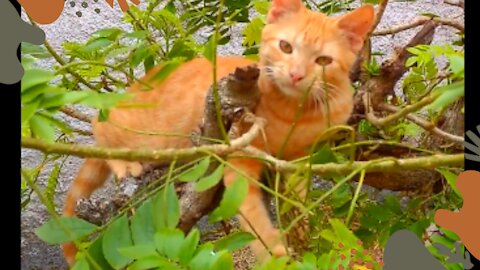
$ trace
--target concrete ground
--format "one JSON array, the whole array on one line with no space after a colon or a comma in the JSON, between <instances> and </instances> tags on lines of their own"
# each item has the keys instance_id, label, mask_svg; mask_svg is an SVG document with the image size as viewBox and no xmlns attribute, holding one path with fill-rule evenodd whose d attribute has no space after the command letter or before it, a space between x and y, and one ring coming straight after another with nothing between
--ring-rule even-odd
<instances>
[{"instance_id":1,"label":"concrete ground","mask_svg":"<svg viewBox=\"0 0 480 270\"><path fill-rule=\"evenodd\" d=\"M89 8L82 8L82 0L67 0L64 11L59 19L52 24L40 27L45 31L47 39L57 51L61 52L61 43L67 41L82 41L87 39L92 33L101 28L116 27L129 28L121 20L122 14L118 6L114 9L109 8L103 0L97 1L85 0ZM36 196L32 196L32 200L26 209L22 212L21 223L21 245L22 249L21 256L21 266L23 270L46 269L67 269L64 261L59 247L48 245L39 240L34 233L35 229L48 220L48 214ZM432 13L447 18L463 21L463 13L461 9L444 4L442 0L418 0L416 1L391 1L386 10L381 23L377 29L381 29L409 22L421 13ZM65 194L81 163L81 159L74 157L68 157L60 174L56 192L55 203L58 210L60 210ZM395 48L405 45L419 28L400 33L394 36L384 36L373 38L373 51L381 52L389 56ZM230 44L219 47L219 53L224 55L231 54L240 54L243 50L241 44L242 39L241 34L244 24L238 24L232 28L233 34ZM39 165L43 157L40 152L26 149L22 149L22 166L31 168ZM450 42L456 38L454 31L447 27L438 27L433 43L440 44ZM252 259L247 253L238 256L238 269L246 269ZM107 197L117 188L110 182L107 187L97 192L95 196L101 198ZM39 178L39 184L43 188L53 165L48 163ZM71 118L67 117L68 121L75 127L82 129L89 129L88 125ZM91 143L91 138L80 136L75 139L77 143ZM50 60L37 63L44 67L49 67L54 63ZM207 35L201 32L196 36L203 41ZM93 113L87 109L81 109L86 113ZM83 16L77 17L76 12L81 12ZM100 13L95 12L96 7L100 9Z\"/></svg>"}]
</instances>

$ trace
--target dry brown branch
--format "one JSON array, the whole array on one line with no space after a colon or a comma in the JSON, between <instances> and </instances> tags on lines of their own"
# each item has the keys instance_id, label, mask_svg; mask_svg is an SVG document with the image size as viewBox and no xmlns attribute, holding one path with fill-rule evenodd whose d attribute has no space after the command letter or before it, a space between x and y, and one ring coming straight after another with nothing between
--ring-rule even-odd
<instances>
[{"instance_id":1,"label":"dry brown branch","mask_svg":"<svg viewBox=\"0 0 480 270\"><path fill-rule=\"evenodd\" d=\"M91 123L91 117L88 116L71 107L67 106L63 106L60 110L61 112L69 116L77 119L83 122L90 123Z\"/></svg>"},{"instance_id":2,"label":"dry brown branch","mask_svg":"<svg viewBox=\"0 0 480 270\"><path fill-rule=\"evenodd\" d=\"M451 142L462 145L464 144L464 138L460 136L454 135L444 131L437 127L432 123L426 120L412 114L407 114L406 117L409 120L418 125L427 131L433 134ZM382 104L380 107L385 110L395 113L399 113L400 109L392 105L386 104Z\"/></svg>"},{"instance_id":3,"label":"dry brown branch","mask_svg":"<svg viewBox=\"0 0 480 270\"><path fill-rule=\"evenodd\" d=\"M430 44L433 38L435 32L436 24L432 21L425 23L421 30L411 39L409 43L395 53L393 57L383 63L380 74L377 76L371 78L355 93L355 107L352 115L349 121L349 124L355 124L365 115L365 108L363 99L363 95L369 91L373 109L378 110L378 105L382 104L385 102L387 95L394 95L394 87L397 82L408 69L405 65L406 60L411 56L411 53L406 50L410 47L422 44Z\"/></svg>"},{"instance_id":4,"label":"dry brown branch","mask_svg":"<svg viewBox=\"0 0 480 270\"><path fill-rule=\"evenodd\" d=\"M459 7L463 9L464 9L464 0L444 0L444 3L450 5Z\"/></svg>"},{"instance_id":5,"label":"dry brown branch","mask_svg":"<svg viewBox=\"0 0 480 270\"><path fill-rule=\"evenodd\" d=\"M382 0L379 4L375 18L375 20L370 31L365 39L363 47L358 56L350 72L350 78L353 83L359 80L363 82L366 80L366 72L364 69L364 64L370 62L371 50L371 41L370 37L380 22L383 16L385 10L389 0Z\"/></svg>"},{"instance_id":6,"label":"dry brown branch","mask_svg":"<svg viewBox=\"0 0 480 270\"><path fill-rule=\"evenodd\" d=\"M436 23L436 24L449 26L455 28L460 31L464 33L464 25L460 22L442 18L438 17L431 17L421 16L416 19L408 23L390 28L389 28L376 31L371 35L374 36L391 35L413 28L420 26L428 22L432 21Z\"/></svg>"},{"instance_id":7,"label":"dry brown branch","mask_svg":"<svg viewBox=\"0 0 480 270\"><path fill-rule=\"evenodd\" d=\"M364 105L366 108L366 113L365 113L367 120L376 126L380 128L388 124L405 117L411 113L419 110L427 105L432 103L436 99L438 95L430 95L425 97L419 101L413 104L408 105L401 109L397 109L394 113L382 118L377 118L373 112L370 104L369 97L368 93L363 96L364 100ZM384 103L377 106L381 111L383 109Z\"/></svg>"}]
</instances>

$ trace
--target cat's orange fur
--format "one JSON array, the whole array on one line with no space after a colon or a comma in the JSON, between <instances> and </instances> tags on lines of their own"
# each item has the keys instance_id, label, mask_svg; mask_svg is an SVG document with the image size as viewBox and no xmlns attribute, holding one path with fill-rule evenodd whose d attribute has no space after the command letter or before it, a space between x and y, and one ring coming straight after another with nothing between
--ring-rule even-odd
<instances>
[{"instance_id":1,"label":"cat's orange fur","mask_svg":"<svg viewBox=\"0 0 480 270\"><path fill-rule=\"evenodd\" d=\"M309 10L302 5L301 0L273 0L262 35L259 65L261 69L259 87L262 95L254 114L267 120L266 141L260 136L251 143L256 147L277 155L294 121L294 117L305 91L310 91L302 114L282 154L282 159L292 159L304 155L317 136L328 127L327 116L331 125L344 124L350 116L353 105L353 95L349 78L349 71L372 25L374 17L373 6L367 5L343 16L331 17ZM111 110L108 122L93 121L93 131L96 142L100 146L156 149L190 147L192 142L187 138L145 135L119 128L123 126L135 130L183 134L188 135L199 126L203 113L207 91L212 83L212 65L207 59L197 58L181 66L160 84L155 85L152 91L141 91L139 83L128 90L136 94L132 102L156 104L156 108L116 108ZM103 184L111 172L120 177L130 174L139 175L143 169L140 163L115 160L104 161L97 159L87 159L68 193L63 213L68 216L74 215L76 202L81 198L86 197ZM251 183L247 197L240 208L242 228L252 231L244 218L254 227L255 231L267 245L274 256L286 255L286 250L268 216L259 187ZM251 61L238 57L218 57L217 62L217 78L223 77L234 71L236 67L249 65ZM263 167L261 162L254 159L238 158L228 160L232 165L257 180ZM257 239L251 246L259 259L267 258L268 252ZM70 264L74 262L76 250L72 244L65 244L63 253ZM238 173L231 169L225 169L224 182L228 187L236 178ZM325 67L316 62L319 56L333 60ZM321 101L328 98L329 112ZM149 71L145 78L152 76L159 68ZM280 40L286 41L290 47L280 46Z\"/></svg>"}]
</instances>

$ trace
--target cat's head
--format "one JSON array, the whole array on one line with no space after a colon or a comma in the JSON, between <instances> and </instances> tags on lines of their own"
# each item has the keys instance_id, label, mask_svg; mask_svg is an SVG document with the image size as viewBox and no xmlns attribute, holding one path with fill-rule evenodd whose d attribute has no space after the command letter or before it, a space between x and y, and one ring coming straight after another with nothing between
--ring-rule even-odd
<instances>
[{"instance_id":1,"label":"cat's head","mask_svg":"<svg viewBox=\"0 0 480 270\"><path fill-rule=\"evenodd\" d=\"M355 10L341 16L330 17L324 14L307 9L300 0L273 0L267 18L267 24L262 31L262 41L260 49L260 63L263 73L276 84L282 93L291 97L300 97L308 90L314 95L324 95L327 87L332 91L349 84L349 73L358 53L362 48L364 40L372 27L375 16L373 6L365 5Z\"/></svg>"}]
</instances>

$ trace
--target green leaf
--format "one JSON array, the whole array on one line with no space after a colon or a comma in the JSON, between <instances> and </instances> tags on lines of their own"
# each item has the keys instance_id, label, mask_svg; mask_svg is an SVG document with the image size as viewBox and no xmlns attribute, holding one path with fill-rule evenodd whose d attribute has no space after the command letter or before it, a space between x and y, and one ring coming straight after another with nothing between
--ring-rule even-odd
<instances>
[{"instance_id":1,"label":"green leaf","mask_svg":"<svg viewBox=\"0 0 480 270\"><path fill-rule=\"evenodd\" d=\"M132 237L135 245L146 244L153 244L153 238L155 233L155 229L153 221L153 216L154 216L152 200L148 198L137 210L131 220L131 227ZM160 213L155 213L156 216Z\"/></svg>"},{"instance_id":2,"label":"green leaf","mask_svg":"<svg viewBox=\"0 0 480 270\"><path fill-rule=\"evenodd\" d=\"M35 231L35 234L42 240L50 244L59 244L72 241L88 235L96 231L97 226L81 219L76 217L71 217L61 216L56 219L52 218L48 222L44 224Z\"/></svg>"},{"instance_id":3,"label":"green leaf","mask_svg":"<svg viewBox=\"0 0 480 270\"><path fill-rule=\"evenodd\" d=\"M46 118L40 115L35 115L33 116L32 116L29 123L30 123L30 127L33 133L37 138L41 138L47 141L52 142L55 140L55 131L53 127L51 126L51 122Z\"/></svg>"},{"instance_id":4,"label":"green leaf","mask_svg":"<svg viewBox=\"0 0 480 270\"><path fill-rule=\"evenodd\" d=\"M156 196L153 199L153 210L155 214L154 219L154 224L156 229L167 228L174 228L177 226L180 219L180 204L173 184L171 184L164 189L158 192Z\"/></svg>"},{"instance_id":5,"label":"green leaf","mask_svg":"<svg viewBox=\"0 0 480 270\"><path fill-rule=\"evenodd\" d=\"M256 1L254 1L254 7L255 9L258 13L263 15L267 15L268 11L270 7L270 3L268 1L258 0Z\"/></svg>"},{"instance_id":6,"label":"green leaf","mask_svg":"<svg viewBox=\"0 0 480 270\"><path fill-rule=\"evenodd\" d=\"M233 184L227 186L219 206L213 211L209 217L209 221L212 223L228 219L236 215L240 206L246 198L248 191L249 184L247 179L241 176L235 180Z\"/></svg>"},{"instance_id":7,"label":"green leaf","mask_svg":"<svg viewBox=\"0 0 480 270\"><path fill-rule=\"evenodd\" d=\"M255 44L260 44L262 30L265 24L264 20L260 17L256 17L244 28L243 32L244 38L243 42L246 47L251 46Z\"/></svg>"},{"instance_id":8,"label":"green leaf","mask_svg":"<svg viewBox=\"0 0 480 270\"><path fill-rule=\"evenodd\" d=\"M106 122L108 119L110 111L109 109L101 109L100 111L99 109L98 120L100 122Z\"/></svg>"},{"instance_id":9,"label":"green leaf","mask_svg":"<svg viewBox=\"0 0 480 270\"><path fill-rule=\"evenodd\" d=\"M199 242L200 238L200 234L197 228L193 228L187 236L183 242L179 250L179 261L182 265L186 265L191 260L193 255L195 252Z\"/></svg>"},{"instance_id":10,"label":"green leaf","mask_svg":"<svg viewBox=\"0 0 480 270\"><path fill-rule=\"evenodd\" d=\"M427 219L421 219L409 226L408 229L409 230L413 232L418 236L416 237L422 238L422 236L427 228L430 226L430 221ZM395 232L391 232L392 235Z\"/></svg>"},{"instance_id":11,"label":"green leaf","mask_svg":"<svg viewBox=\"0 0 480 270\"><path fill-rule=\"evenodd\" d=\"M456 82L436 89L433 91L441 93L440 94L440 95L434 102L427 106L427 108L433 110L437 110L443 108L445 108L454 102L459 98L463 96L464 96L464 81L459 81L461 82Z\"/></svg>"},{"instance_id":12,"label":"green leaf","mask_svg":"<svg viewBox=\"0 0 480 270\"><path fill-rule=\"evenodd\" d=\"M41 84L45 84L49 82L55 77L53 73L49 71L38 69L30 69L25 71L24 75L21 81L21 91L22 93L26 90L33 87Z\"/></svg>"},{"instance_id":13,"label":"green leaf","mask_svg":"<svg viewBox=\"0 0 480 270\"><path fill-rule=\"evenodd\" d=\"M183 232L178 229L167 228L163 228L158 230L154 237L155 247L159 253L165 255L170 259L174 260L178 259L179 255L179 251L180 251L184 240L184 236Z\"/></svg>"},{"instance_id":14,"label":"green leaf","mask_svg":"<svg viewBox=\"0 0 480 270\"><path fill-rule=\"evenodd\" d=\"M85 256L82 256L81 258L77 260L71 269L72 270L90 270L90 268L87 260Z\"/></svg>"},{"instance_id":15,"label":"green leaf","mask_svg":"<svg viewBox=\"0 0 480 270\"><path fill-rule=\"evenodd\" d=\"M78 102L83 99L87 98L90 94L88 92L80 91L77 91L73 92L59 93L46 96L42 100L39 107L47 109L50 108L54 108L63 106L69 104L73 104Z\"/></svg>"},{"instance_id":16,"label":"green leaf","mask_svg":"<svg viewBox=\"0 0 480 270\"><path fill-rule=\"evenodd\" d=\"M337 160L333 152L327 144L324 144L321 148L312 155L311 156L310 162L313 164L321 164L330 163L332 162L336 164Z\"/></svg>"},{"instance_id":17,"label":"green leaf","mask_svg":"<svg viewBox=\"0 0 480 270\"><path fill-rule=\"evenodd\" d=\"M460 197L462 197L462 195L456 185L457 175L448 170L440 168L435 169L440 173L442 174L442 175L446 180L449 185L456 194Z\"/></svg>"},{"instance_id":18,"label":"green leaf","mask_svg":"<svg viewBox=\"0 0 480 270\"><path fill-rule=\"evenodd\" d=\"M108 109L112 107L117 105L119 102L124 101L130 99L134 96L132 93L101 93L89 91L87 96L83 99L76 101L80 104L90 106L99 109Z\"/></svg>"},{"instance_id":19,"label":"green leaf","mask_svg":"<svg viewBox=\"0 0 480 270\"><path fill-rule=\"evenodd\" d=\"M52 58L52 55L48 52L44 46L45 45L37 45L31 44L27 42L22 42L21 45L21 52L22 56L27 55L33 56L35 58L39 59L43 59ZM23 65L23 60L22 63Z\"/></svg>"},{"instance_id":20,"label":"green leaf","mask_svg":"<svg viewBox=\"0 0 480 270\"><path fill-rule=\"evenodd\" d=\"M116 219L113 223L109 225L105 232L103 236L103 251L105 258L113 268L117 269L121 269L130 263L132 260L128 258L121 255L118 250L120 248L130 246L132 245L132 240L130 236L130 233L127 216L124 213L120 218Z\"/></svg>"},{"instance_id":21,"label":"green leaf","mask_svg":"<svg viewBox=\"0 0 480 270\"><path fill-rule=\"evenodd\" d=\"M178 58L164 63L163 67L155 74L149 79L149 82L156 81L157 83L161 83L184 62L183 59Z\"/></svg>"},{"instance_id":22,"label":"green leaf","mask_svg":"<svg viewBox=\"0 0 480 270\"><path fill-rule=\"evenodd\" d=\"M200 247L199 251L195 254L194 258L190 261L189 266L190 270L203 270L210 269L214 262L215 257L215 253L213 251L213 247L212 243L208 242Z\"/></svg>"},{"instance_id":23,"label":"green leaf","mask_svg":"<svg viewBox=\"0 0 480 270\"><path fill-rule=\"evenodd\" d=\"M84 48L82 48L82 51L88 53L98 50L103 49L112 44L112 41L107 38L97 38L99 39L95 39L88 42Z\"/></svg>"},{"instance_id":24,"label":"green leaf","mask_svg":"<svg viewBox=\"0 0 480 270\"><path fill-rule=\"evenodd\" d=\"M21 125L23 125L27 123L36 112L40 102L39 100L38 100L26 105L24 105L22 106L21 111Z\"/></svg>"},{"instance_id":25,"label":"green leaf","mask_svg":"<svg viewBox=\"0 0 480 270\"><path fill-rule=\"evenodd\" d=\"M417 62L418 58L417 56L412 56L408 58L405 64L406 67L410 67L414 65Z\"/></svg>"},{"instance_id":26,"label":"green leaf","mask_svg":"<svg viewBox=\"0 0 480 270\"><path fill-rule=\"evenodd\" d=\"M36 99L47 94L64 93L65 89L52 85L44 84L41 84L34 86L26 90L21 93L21 100L23 104L33 102L38 100Z\"/></svg>"},{"instance_id":27,"label":"green leaf","mask_svg":"<svg viewBox=\"0 0 480 270\"><path fill-rule=\"evenodd\" d=\"M399 202L399 199L393 195L387 195L385 198L385 200L384 205L392 212L398 214L402 214L403 212L403 211Z\"/></svg>"},{"instance_id":28,"label":"green leaf","mask_svg":"<svg viewBox=\"0 0 480 270\"><path fill-rule=\"evenodd\" d=\"M210 269L215 270L233 270L233 261L232 256L226 251L222 251L224 252L220 252L217 254L217 258L214 264Z\"/></svg>"},{"instance_id":29,"label":"green leaf","mask_svg":"<svg viewBox=\"0 0 480 270\"><path fill-rule=\"evenodd\" d=\"M358 240L356 236L348 229L344 223L337 219L330 219L329 222L331 225L337 237L344 245L353 246L351 247L358 246L359 246L357 242Z\"/></svg>"},{"instance_id":30,"label":"green leaf","mask_svg":"<svg viewBox=\"0 0 480 270\"><path fill-rule=\"evenodd\" d=\"M127 258L134 259L141 259L143 258L157 255L154 245L148 244L144 244L142 245L138 245L118 248L118 252L123 256Z\"/></svg>"},{"instance_id":31,"label":"green leaf","mask_svg":"<svg viewBox=\"0 0 480 270\"><path fill-rule=\"evenodd\" d=\"M133 38L143 40L149 36L149 32L147 31L141 30L143 31L137 31L125 34L124 37L129 38Z\"/></svg>"},{"instance_id":32,"label":"green leaf","mask_svg":"<svg viewBox=\"0 0 480 270\"><path fill-rule=\"evenodd\" d=\"M407 51L411 53L411 54L418 55L422 54L422 50L421 52L418 48L414 47L410 47L406 49L408 50Z\"/></svg>"},{"instance_id":33,"label":"green leaf","mask_svg":"<svg viewBox=\"0 0 480 270\"><path fill-rule=\"evenodd\" d=\"M131 57L130 65L133 67L136 67L150 55L149 53L149 49L148 45L144 43L145 44L141 44L137 49L135 49Z\"/></svg>"},{"instance_id":34,"label":"green leaf","mask_svg":"<svg viewBox=\"0 0 480 270\"><path fill-rule=\"evenodd\" d=\"M188 182L195 181L201 177L205 174L209 166L210 162L210 157L208 156L203 159L196 165L192 166L193 167L181 173L178 177L179 180L183 182Z\"/></svg>"},{"instance_id":35,"label":"green leaf","mask_svg":"<svg viewBox=\"0 0 480 270\"><path fill-rule=\"evenodd\" d=\"M55 194L55 190L58 183L58 177L60 172L60 168L61 168L60 164L56 163L49 176L47 181L47 185L44 192L45 192L45 196L49 205L50 209L55 210L54 198Z\"/></svg>"},{"instance_id":36,"label":"green leaf","mask_svg":"<svg viewBox=\"0 0 480 270\"><path fill-rule=\"evenodd\" d=\"M137 270L156 269L166 269L166 266L169 265L171 266L172 264L162 257L157 254L158 255L149 256L136 261L129 266L127 270Z\"/></svg>"},{"instance_id":37,"label":"green leaf","mask_svg":"<svg viewBox=\"0 0 480 270\"><path fill-rule=\"evenodd\" d=\"M103 38L113 41L117 40L120 35L123 31L122 29L118 28L107 28L96 31L92 35L92 40Z\"/></svg>"},{"instance_id":38,"label":"green leaf","mask_svg":"<svg viewBox=\"0 0 480 270\"><path fill-rule=\"evenodd\" d=\"M203 54L207 60L208 59L211 62L213 62L213 59L216 53L216 46L214 36L216 35L212 35L204 46L204 50Z\"/></svg>"},{"instance_id":39,"label":"green leaf","mask_svg":"<svg viewBox=\"0 0 480 270\"><path fill-rule=\"evenodd\" d=\"M220 240L216 241L214 245L216 250L224 250L233 251L244 247L249 243L254 240L255 240L255 237L251 234L247 232L237 232L232 234L231 234L226 237L220 239Z\"/></svg>"},{"instance_id":40,"label":"green leaf","mask_svg":"<svg viewBox=\"0 0 480 270\"><path fill-rule=\"evenodd\" d=\"M367 211L368 215L375 218L380 221L385 221L389 220L392 216L392 214L388 209L376 204L368 207Z\"/></svg>"},{"instance_id":41,"label":"green leaf","mask_svg":"<svg viewBox=\"0 0 480 270\"><path fill-rule=\"evenodd\" d=\"M201 178L195 185L195 191L198 192L202 192L207 190L216 185L222 180L224 169L224 165L220 164L215 170L213 173L208 176Z\"/></svg>"},{"instance_id":42,"label":"green leaf","mask_svg":"<svg viewBox=\"0 0 480 270\"><path fill-rule=\"evenodd\" d=\"M459 55L452 55L448 57L450 64L450 68L454 75L462 75L460 74L464 73L464 57Z\"/></svg>"},{"instance_id":43,"label":"green leaf","mask_svg":"<svg viewBox=\"0 0 480 270\"><path fill-rule=\"evenodd\" d=\"M103 236L100 236L90 245L87 251L91 259L95 261L96 265L101 266L99 267L103 270L113 270L113 269L106 260L103 253L103 247L102 249L103 243ZM91 261L89 261L90 266L92 269L96 269L94 265L93 265Z\"/></svg>"}]
</instances>

